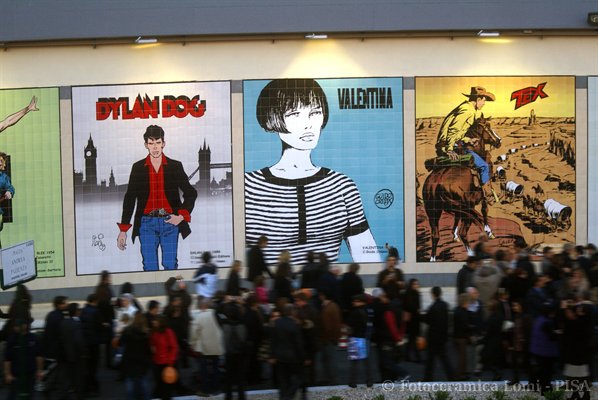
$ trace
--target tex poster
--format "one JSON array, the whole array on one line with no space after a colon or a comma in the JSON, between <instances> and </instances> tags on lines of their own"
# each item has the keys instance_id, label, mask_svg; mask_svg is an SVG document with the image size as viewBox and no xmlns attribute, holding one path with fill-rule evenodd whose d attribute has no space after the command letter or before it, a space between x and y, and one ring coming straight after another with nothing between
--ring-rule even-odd
<instances>
[{"instance_id":1,"label":"tex poster","mask_svg":"<svg viewBox=\"0 0 598 400\"><path fill-rule=\"evenodd\" d=\"M289 250L294 265L305 264L308 253L323 254L333 263L377 263L386 256L388 244L404 255L403 150L402 78L357 78L352 79L285 79L244 81L245 218L247 246L255 245L261 235L268 237L268 246L263 249L267 264L274 265L281 251Z\"/></svg>"},{"instance_id":2,"label":"tex poster","mask_svg":"<svg viewBox=\"0 0 598 400\"><path fill-rule=\"evenodd\" d=\"M533 252L545 246L568 242L575 243L576 144L575 139L575 77L559 76L519 76L515 77L416 77L416 118L417 254L417 261L463 261L476 251L491 254L504 249L507 260L515 242L526 246Z\"/></svg>"},{"instance_id":3,"label":"tex poster","mask_svg":"<svg viewBox=\"0 0 598 400\"><path fill-rule=\"evenodd\" d=\"M62 200L59 97L58 88L0 90L0 241L2 247L10 247L30 240L34 240L34 245L38 277L53 277L64 276L63 213Z\"/></svg>"},{"instance_id":4,"label":"tex poster","mask_svg":"<svg viewBox=\"0 0 598 400\"><path fill-rule=\"evenodd\" d=\"M201 253L210 251L217 266L230 266L233 256L230 82L190 82L178 83L75 87L73 91L73 148L77 251L77 271L79 275L96 274L105 269L113 273L197 268L201 263Z\"/></svg>"}]
</instances>

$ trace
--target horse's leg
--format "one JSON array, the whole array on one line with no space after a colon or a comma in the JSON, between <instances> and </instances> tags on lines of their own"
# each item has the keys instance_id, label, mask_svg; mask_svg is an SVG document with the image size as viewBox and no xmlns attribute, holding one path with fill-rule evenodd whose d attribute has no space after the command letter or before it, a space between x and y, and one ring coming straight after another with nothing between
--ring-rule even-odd
<instances>
[{"instance_id":1,"label":"horse's leg","mask_svg":"<svg viewBox=\"0 0 598 400\"><path fill-rule=\"evenodd\" d=\"M461 238L464 246L467 252L468 256L472 256L476 254L470 246L468 238L468 232L472 223L471 217L465 216L462 219L462 233Z\"/></svg>"},{"instance_id":2,"label":"horse's leg","mask_svg":"<svg viewBox=\"0 0 598 400\"><path fill-rule=\"evenodd\" d=\"M439 221L443 210L430 209L426 206L426 212L430 226L431 230L431 255L430 262L436 262L436 257L437 245L439 241L440 236L439 231Z\"/></svg>"},{"instance_id":3,"label":"horse's leg","mask_svg":"<svg viewBox=\"0 0 598 400\"><path fill-rule=\"evenodd\" d=\"M494 239L495 237L488 223L488 207L487 202L482 192L482 206L481 208L484 226L484 230L489 239ZM464 236L466 231L464 228ZM471 224L471 221L468 223Z\"/></svg>"},{"instance_id":4,"label":"horse's leg","mask_svg":"<svg viewBox=\"0 0 598 400\"><path fill-rule=\"evenodd\" d=\"M461 217L459 213L455 213L454 215L453 234L453 241L456 242L460 242L461 240L459 233L459 225L461 221Z\"/></svg>"}]
</instances>

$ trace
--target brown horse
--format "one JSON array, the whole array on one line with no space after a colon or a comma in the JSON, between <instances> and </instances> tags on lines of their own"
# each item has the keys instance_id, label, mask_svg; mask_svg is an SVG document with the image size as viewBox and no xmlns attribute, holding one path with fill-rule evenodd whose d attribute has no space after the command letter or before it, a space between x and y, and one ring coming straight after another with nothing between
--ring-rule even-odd
<instances>
[{"instance_id":1,"label":"brown horse","mask_svg":"<svg viewBox=\"0 0 598 400\"><path fill-rule=\"evenodd\" d=\"M440 238L439 221L443 211L454 215L453 233L455 241L462 241L468 253L473 254L468 242L467 233L473 221L484 226L485 232L490 238L494 237L487 221L487 202L483 194L477 171L471 167L458 165L436 168L430 172L423 185L422 194L425 209L431 229L431 256L430 261L436 261L437 246ZM475 152L487 162L492 176L492 164L489 153L486 149L486 143L496 148L501 147L501 139L493 130L490 125L490 118L485 119L482 115L469 129L466 136L474 140L460 151L464 153L469 149ZM482 216L475 210L475 206L482 202Z\"/></svg>"}]
</instances>

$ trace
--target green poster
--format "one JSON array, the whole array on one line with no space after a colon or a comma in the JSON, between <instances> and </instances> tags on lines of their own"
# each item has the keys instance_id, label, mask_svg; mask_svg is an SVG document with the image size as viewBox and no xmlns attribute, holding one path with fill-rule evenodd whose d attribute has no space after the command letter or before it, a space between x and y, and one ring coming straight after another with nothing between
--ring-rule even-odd
<instances>
[{"instance_id":1,"label":"green poster","mask_svg":"<svg viewBox=\"0 0 598 400\"><path fill-rule=\"evenodd\" d=\"M0 90L0 208L2 215L0 242L3 247L9 247L30 240L34 241L38 272L38 277L64 276L63 227L59 107L59 94L57 88L34 89Z\"/></svg>"}]
</instances>

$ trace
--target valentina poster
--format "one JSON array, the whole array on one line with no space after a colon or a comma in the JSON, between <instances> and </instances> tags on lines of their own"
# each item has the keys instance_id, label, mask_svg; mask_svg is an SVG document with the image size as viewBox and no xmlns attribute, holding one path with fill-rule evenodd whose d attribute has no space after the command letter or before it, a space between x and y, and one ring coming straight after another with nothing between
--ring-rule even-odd
<instances>
[{"instance_id":1,"label":"valentina poster","mask_svg":"<svg viewBox=\"0 0 598 400\"><path fill-rule=\"evenodd\" d=\"M0 208L2 215L0 238L2 247L9 247L33 239L39 277L64 276L63 222L59 108L59 96L57 88L36 89L0 90Z\"/></svg>"},{"instance_id":2,"label":"valentina poster","mask_svg":"<svg viewBox=\"0 0 598 400\"><path fill-rule=\"evenodd\" d=\"M253 245L262 234L270 239L264 253L268 263L274 264L281 251L290 250L294 265L304 264L308 252L325 253L331 262L378 262L386 256L386 244L395 247L404 256L403 159L403 125L402 82L401 78L357 78L353 79L291 79L244 81L245 208L247 246Z\"/></svg>"},{"instance_id":3,"label":"valentina poster","mask_svg":"<svg viewBox=\"0 0 598 400\"><path fill-rule=\"evenodd\" d=\"M73 88L73 146L78 274L96 274L105 269L114 272L151 271L196 268L201 262L201 252L211 251L218 266L229 266L233 255L230 90L230 82L179 83L80 87Z\"/></svg>"},{"instance_id":4,"label":"valentina poster","mask_svg":"<svg viewBox=\"0 0 598 400\"><path fill-rule=\"evenodd\" d=\"M493 253L499 249L510 251L515 241L524 242L533 250L550 244L575 243L576 144L575 139L575 86L573 77L549 76L514 77L434 77L416 78L416 115L417 223L417 261L464 261L480 242L487 242L486 252Z\"/></svg>"}]
</instances>

